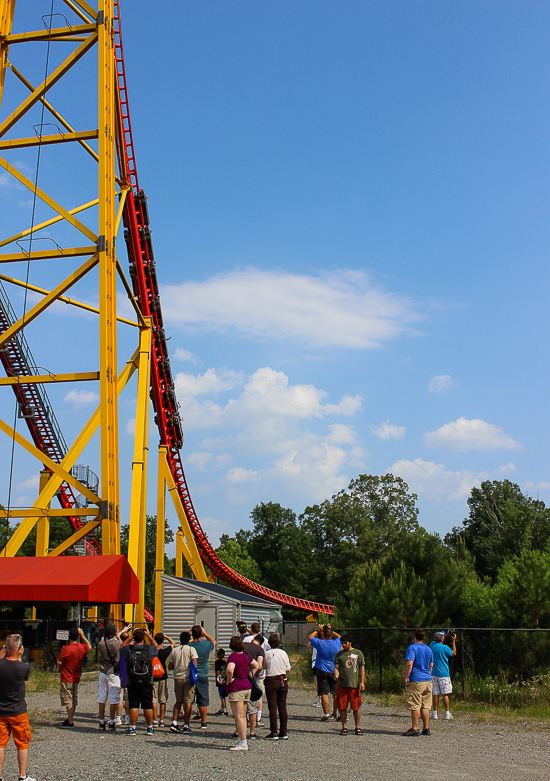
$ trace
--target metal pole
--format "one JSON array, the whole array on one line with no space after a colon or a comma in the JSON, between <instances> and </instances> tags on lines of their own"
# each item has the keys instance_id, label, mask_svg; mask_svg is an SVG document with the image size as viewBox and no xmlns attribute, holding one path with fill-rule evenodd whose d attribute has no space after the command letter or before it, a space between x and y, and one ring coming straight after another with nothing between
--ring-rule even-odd
<instances>
[{"instance_id":1,"label":"metal pole","mask_svg":"<svg viewBox=\"0 0 550 781\"><path fill-rule=\"evenodd\" d=\"M465 693L465 679L464 656L464 635L462 629L461 634L461 656L462 678L462 695L464 699Z\"/></svg>"},{"instance_id":2,"label":"metal pole","mask_svg":"<svg viewBox=\"0 0 550 781\"><path fill-rule=\"evenodd\" d=\"M379 690L381 694L383 687L383 677L382 654L382 630L380 627L379 632Z\"/></svg>"}]
</instances>

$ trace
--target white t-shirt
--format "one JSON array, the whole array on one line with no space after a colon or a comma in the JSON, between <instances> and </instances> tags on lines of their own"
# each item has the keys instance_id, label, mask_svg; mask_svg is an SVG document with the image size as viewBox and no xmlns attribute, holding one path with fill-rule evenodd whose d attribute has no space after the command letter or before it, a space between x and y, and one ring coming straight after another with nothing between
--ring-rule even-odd
<instances>
[{"instance_id":1,"label":"white t-shirt","mask_svg":"<svg viewBox=\"0 0 550 781\"><path fill-rule=\"evenodd\" d=\"M287 671L291 667L288 655L285 651L279 648L271 649L266 652L266 676L268 677L282 675L286 675Z\"/></svg>"},{"instance_id":2,"label":"white t-shirt","mask_svg":"<svg viewBox=\"0 0 550 781\"><path fill-rule=\"evenodd\" d=\"M252 643L253 640L259 633L255 634L250 634L243 638L243 642L248 643ZM268 642L264 637L264 641L261 646L265 653L266 652L271 649L271 647Z\"/></svg>"}]
</instances>

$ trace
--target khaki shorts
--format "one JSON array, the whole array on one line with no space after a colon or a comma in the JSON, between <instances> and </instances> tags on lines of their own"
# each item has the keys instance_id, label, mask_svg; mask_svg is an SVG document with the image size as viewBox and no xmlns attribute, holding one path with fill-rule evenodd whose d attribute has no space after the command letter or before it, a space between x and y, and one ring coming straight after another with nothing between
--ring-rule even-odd
<instances>
[{"instance_id":1,"label":"khaki shorts","mask_svg":"<svg viewBox=\"0 0 550 781\"><path fill-rule=\"evenodd\" d=\"M76 707L78 704L78 682L75 683L60 681L60 697L62 706Z\"/></svg>"},{"instance_id":2,"label":"khaki shorts","mask_svg":"<svg viewBox=\"0 0 550 781\"><path fill-rule=\"evenodd\" d=\"M248 703L250 699L251 689L247 689L227 694L227 697L230 702L246 702Z\"/></svg>"},{"instance_id":3,"label":"khaki shorts","mask_svg":"<svg viewBox=\"0 0 550 781\"><path fill-rule=\"evenodd\" d=\"M190 684L189 680L185 679L174 679L174 689L176 702L188 703L192 703L194 698L195 687Z\"/></svg>"},{"instance_id":4,"label":"khaki shorts","mask_svg":"<svg viewBox=\"0 0 550 781\"><path fill-rule=\"evenodd\" d=\"M410 682L406 689L407 706L409 710L414 711L422 709L430 710L432 707L432 681Z\"/></svg>"},{"instance_id":5,"label":"khaki shorts","mask_svg":"<svg viewBox=\"0 0 550 781\"><path fill-rule=\"evenodd\" d=\"M153 683L153 698L157 703L162 704L166 704L168 697L168 684L167 680L158 680Z\"/></svg>"}]
</instances>

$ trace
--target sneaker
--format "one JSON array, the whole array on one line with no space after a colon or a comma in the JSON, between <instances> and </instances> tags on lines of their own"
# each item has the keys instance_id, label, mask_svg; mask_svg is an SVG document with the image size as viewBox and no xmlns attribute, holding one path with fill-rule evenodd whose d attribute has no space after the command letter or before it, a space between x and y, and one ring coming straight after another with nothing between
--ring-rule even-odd
<instances>
[{"instance_id":1,"label":"sneaker","mask_svg":"<svg viewBox=\"0 0 550 781\"><path fill-rule=\"evenodd\" d=\"M116 732L116 727L115 722L109 722L108 726L108 730L111 732Z\"/></svg>"},{"instance_id":2,"label":"sneaker","mask_svg":"<svg viewBox=\"0 0 550 781\"><path fill-rule=\"evenodd\" d=\"M323 715L323 717L321 719L322 722L326 722L329 721L330 718L329 715Z\"/></svg>"},{"instance_id":3,"label":"sneaker","mask_svg":"<svg viewBox=\"0 0 550 781\"><path fill-rule=\"evenodd\" d=\"M431 733L429 728L426 728L422 730L421 735L424 735L429 736Z\"/></svg>"},{"instance_id":4,"label":"sneaker","mask_svg":"<svg viewBox=\"0 0 550 781\"><path fill-rule=\"evenodd\" d=\"M332 720L336 721L339 720L339 717L337 713L331 713L328 718L330 719L328 720Z\"/></svg>"},{"instance_id":5,"label":"sneaker","mask_svg":"<svg viewBox=\"0 0 550 781\"><path fill-rule=\"evenodd\" d=\"M115 726L122 726L122 720L120 716L117 716L115 719Z\"/></svg>"},{"instance_id":6,"label":"sneaker","mask_svg":"<svg viewBox=\"0 0 550 781\"><path fill-rule=\"evenodd\" d=\"M230 750L235 751L248 751L248 746L245 744L240 742L235 745L236 746L230 747Z\"/></svg>"},{"instance_id":7,"label":"sneaker","mask_svg":"<svg viewBox=\"0 0 550 781\"><path fill-rule=\"evenodd\" d=\"M269 740L273 740L275 741L279 740L279 737L277 733L275 732L270 732L266 737L265 735L265 739Z\"/></svg>"},{"instance_id":8,"label":"sneaker","mask_svg":"<svg viewBox=\"0 0 550 781\"><path fill-rule=\"evenodd\" d=\"M183 729L177 724L172 723L169 730L175 733L183 733L185 730L185 726ZM188 727L187 730L188 732Z\"/></svg>"},{"instance_id":9,"label":"sneaker","mask_svg":"<svg viewBox=\"0 0 550 781\"><path fill-rule=\"evenodd\" d=\"M224 716L228 716L229 714L227 710L224 710L223 713Z\"/></svg>"},{"instance_id":10,"label":"sneaker","mask_svg":"<svg viewBox=\"0 0 550 781\"><path fill-rule=\"evenodd\" d=\"M191 731L189 725L184 724L183 728L183 732L186 733L190 733Z\"/></svg>"},{"instance_id":11,"label":"sneaker","mask_svg":"<svg viewBox=\"0 0 550 781\"><path fill-rule=\"evenodd\" d=\"M322 707L322 704L320 699L313 703L312 707Z\"/></svg>"},{"instance_id":12,"label":"sneaker","mask_svg":"<svg viewBox=\"0 0 550 781\"><path fill-rule=\"evenodd\" d=\"M153 727L157 727L158 725L158 721L154 720L153 719L152 725Z\"/></svg>"},{"instance_id":13,"label":"sneaker","mask_svg":"<svg viewBox=\"0 0 550 781\"><path fill-rule=\"evenodd\" d=\"M221 709L217 711L214 715L217 716L225 714L223 713L225 712Z\"/></svg>"},{"instance_id":14,"label":"sneaker","mask_svg":"<svg viewBox=\"0 0 550 781\"><path fill-rule=\"evenodd\" d=\"M154 733L154 728L152 725L151 727L147 727L146 735L148 736L152 736Z\"/></svg>"},{"instance_id":15,"label":"sneaker","mask_svg":"<svg viewBox=\"0 0 550 781\"><path fill-rule=\"evenodd\" d=\"M404 736L419 736L419 730L417 729L415 730L411 728L410 729L403 733L401 734Z\"/></svg>"},{"instance_id":16,"label":"sneaker","mask_svg":"<svg viewBox=\"0 0 550 781\"><path fill-rule=\"evenodd\" d=\"M238 738L238 734L237 732L233 732L231 735L231 737L236 738Z\"/></svg>"},{"instance_id":17,"label":"sneaker","mask_svg":"<svg viewBox=\"0 0 550 781\"><path fill-rule=\"evenodd\" d=\"M132 726L130 726L121 734L127 735L131 735L136 736L136 728Z\"/></svg>"},{"instance_id":18,"label":"sneaker","mask_svg":"<svg viewBox=\"0 0 550 781\"><path fill-rule=\"evenodd\" d=\"M164 728L165 724L163 720L162 720L160 721L159 722L159 727L160 727Z\"/></svg>"},{"instance_id":19,"label":"sneaker","mask_svg":"<svg viewBox=\"0 0 550 781\"><path fill-rule=\"evenodd\" d=\"M99 730L102 731L106 731L106 725L105 721L101 722L100 720L99 725Z\"/></svg>"},{"instance_id":20,"label":"sneaker","mask_svg":"<svg viewBox=\"0 0 550 781\"><path fill-rule=\"evenodd\" d=\"M24 776L19 776L19 781L36 781L36 779L32 778L27 774Z\"/></svg>"},{"instance_id":21,"label":"sneaker","mask_svg":"<svg viewBox=\"0 0 550 781\"><path fill-rule=\"evenodd\" d=\"M256 726L264 727L264 722L261 720L257 720L256 722Z\"/></svg>"},{"instance_id":22,"label":"sneaker","mask_svg":"<svg viewBox=\"0 0 550 781\"><path fill-rule=\"evenodd\" d=\"M248 737L249 740L255 740L256 738L256 734L254 733L250 733Z\"/></svg>"},{"instance_id":23,"label":"sneaker","mask_svg":"<svg viewBox=\"0 0 550 781\"><path fill-rule=\"evenodd\" d=\"M128 714L124 716L124 725L130 725L130 718Z\"/></svg>"},{"instance_id":24,"label":"sneaker","mask_svg":"<svg viewBox=\"0 0 550 781\"><path fill-rule=\"evenodd\" d=\"M63 728L74 728L74 723L71 723L68 719L64 719L66 720L60 725L62 729Z\"/></svg>"},{"instance_id":25,"label":"sneaker","mask_svg":"<svg viewBox=\"0 0 550 781\"><path fill-rule=\"evenodd\" d=\"M454 718L451 712L446 712L445 719L448 720L453 720Z\"/></svg>"},{"instance_id":26,"label":"sneaker","mask_svg":"<svg viewBox=\"0 0 550 781\"><path fill-rule=\"evenodd\" d=\"M437 720L438 718L438 712L436 711L431 711L430 718Z\"/></svg>"},{"instance_id":27,"label":"sneaker","mask_svg":"<svg viewBox=\"0 0 550 781\"><path fill-rule=\"evenodd\" d=\"M207 723L201 723L201 727L199 727L203 730L206 730L207 728Z\"/></svg>"},{"instance_id":28,"label":"sneaker","mask_svg":"<svg viewBox=\"0 0 550 781\"><path fill-rule=\"evenodd\" d=\"M279 739L284 740L288 740L288 734L279 733Z\"/></svg>"}]
</instances>

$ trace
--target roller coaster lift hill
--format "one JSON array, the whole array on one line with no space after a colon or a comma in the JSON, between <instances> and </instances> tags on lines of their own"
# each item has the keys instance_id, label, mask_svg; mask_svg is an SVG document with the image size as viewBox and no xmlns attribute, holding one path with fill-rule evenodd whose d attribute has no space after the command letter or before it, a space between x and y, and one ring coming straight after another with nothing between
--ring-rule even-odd
<instances>
[{"instance_id":1,"label":"roller coaster lift hill","mask_svg":"<svg viewBox=\"0 0 550 781\"><path fill-rule=\"evenodd\" d=\"M53 13L53 3L44 3L46 14L35 30L14 31L15 0L0 0L0 111L4 94L22 84L26 90L24 100L6 117L0 114L0 167L53 211L53 217L38 224L27 225L14 235L0 235L0 249L12 245L0 258L0 264L13 263L24 271L15 278L0 273L0 360L5 373L0 385L10 386L15 396L17 414L13 426L0 419L0 429L11 441L4 444L5 455L20 446L42 463L38 498L30 509L12 508L10 499L0 514L16 527L0 555L0 561L15 556L36 525L36 557L57 557L74 547L87 554L120 557L120 522L129 518L128 561L139 582L139 597L134 604L111 604L111 619L143 621L153 619L144 604L146 503L150 400L159 434L155 592L156 601L155 630L161 629L161 576L164 566L164 527L166 486L174 504L180 525L176 538L176 575L181 575L184 557L197 580L207 580L205 568L237 590L304 612L334 614L332 607L273 591L235 572L219 558L206 537L193 506L182 463L183 431L167 347L146 196L138 180L125 71L119 0L99 0L97 10L84 0L62 0L64 13ZM57 300L95 313L99 319L99 367L85 372L43 370L36 364L24 331ZM45 145L57 145L59 156L74 148L95 160L94 173L85 184L91 199L85 203L63 206L48 193L40 165L40 152ZM46 390L47 383L99 383L99 405L70 446L65 441ZM121 513L119 492L118 396L137 373L137 396L130 507ZM81 59L97 75L98 95L75 94L66 76ZM32 42L44 46L46 70L42 83L34 86L25 75L25 49ZM76 130L54 104L69 106L82 101L97 119L97 128ZM97 308L65 295L84 276L91 285L92 269L98 274ZM117 358L117 328L134 328L137 332L136 349L119 373ZM73 533L52 551L49 546L50 515L68 517ZM100 438L100 480L89 467L76 463L97 430ZM12 151L32 148L37 152L36 174L31 181L10 158ZM70 168L64 159L55 169L56 192L72 193ZM51 290L30 283L34 260L47 264ZM117 282L131 301L135 320L117 315ZM21 286L25 292L23 316L18 318L6 290ZM70 248L51 238L57 225L77 237ZM36 106L43 117L33 136L29 131L29 111ZM58 282L59 259L71 259L75 270ZM122 229L129 263L128 277L118 256ZM18 419L26 422L30 439L17 430ZM28 292L41 296L37 304L27 306ZM62 45L64 60L49 67ZM49 508L54 496L62 508ZM94 535L101 527L101 547ZM80 219L86 213L93 228ZM55 99L47 94L55 86Z\"/></svg>"}]
</instances>

